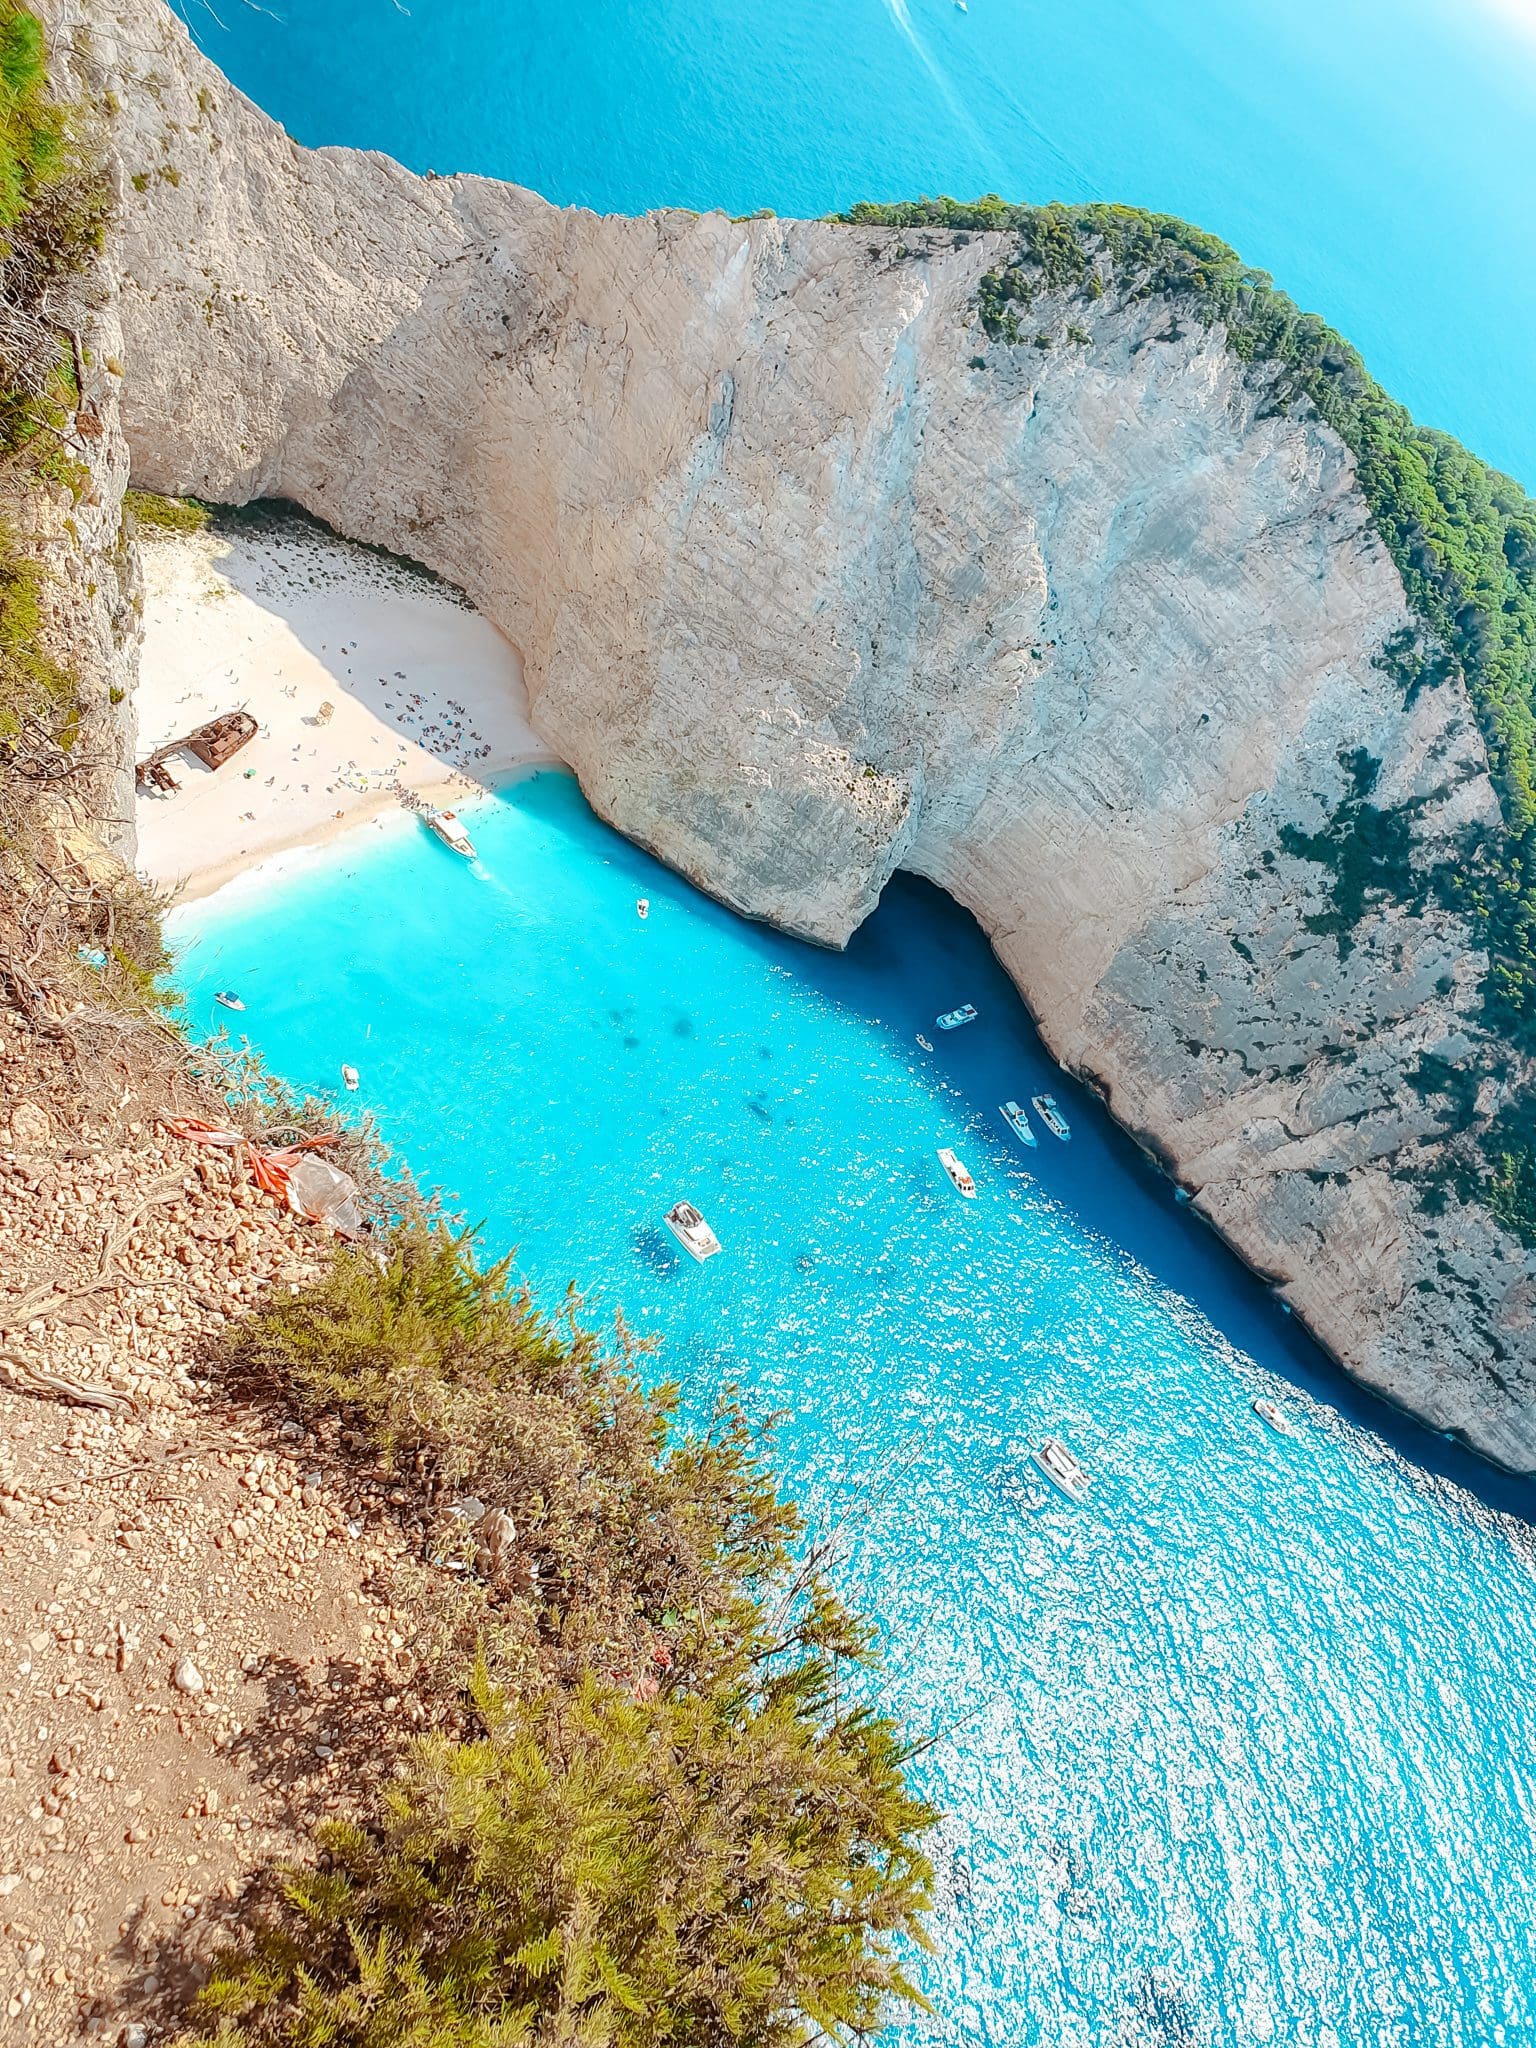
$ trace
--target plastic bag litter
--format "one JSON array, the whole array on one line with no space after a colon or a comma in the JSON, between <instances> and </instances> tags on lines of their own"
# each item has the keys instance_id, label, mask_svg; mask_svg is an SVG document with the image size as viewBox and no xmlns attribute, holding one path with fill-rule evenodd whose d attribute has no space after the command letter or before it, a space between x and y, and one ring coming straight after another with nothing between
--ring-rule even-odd
<instances>
[{"instance_id":1,"label":"plastic bag litter","mask_svg":"<svg viewBox=\"0 0 1536 2048\"><path fill-rule=\"evenodd\" d=\"M313 1153L304 1153L287 1170L290 1204L315 1221L326 1224L343 1236L356 1237L362 1234L363 1220L358 1206L356 1185L352 1177Z\"/></svg>"}]
</instances>

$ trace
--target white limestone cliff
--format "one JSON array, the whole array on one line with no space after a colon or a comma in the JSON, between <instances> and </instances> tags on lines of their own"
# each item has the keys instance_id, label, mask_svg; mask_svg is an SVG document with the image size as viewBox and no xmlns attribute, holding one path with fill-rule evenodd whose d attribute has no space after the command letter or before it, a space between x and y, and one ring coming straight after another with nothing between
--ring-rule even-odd
<instances>
[{"instance_id":1,"label":"white limestone cliff","mask_svg":"<svg viewBox=\"0 0 1536 2048\"><path fill-rule=\"evenodd\" d=\"M105 0L88 8L92 74L117 102L126 424L138 483L223 500L287 496L354 536L417 556L461 585L522 651L535 724L609 820L740 911L840 945L899 866L931 877L977 915L1060 1059L1089 1078L1350 1372L1512 1467L1536 1468L1536 1262L1478 1206L1423 1207L1424 1168L1449 1115L1420 1062L1464 1060L1476 1040L1481 961L1468 929L1445 910L1376 903L1346 940L1320 929L1332 875L1286 847L1342 815L1358 750L1380 763L1373 802L1413 810L1419 868L1449 859L1456 829L1497 812L1473 709L1457 681L1410 696L1377 657L1408 618L1400 577L1372 528L1347 449L1324 425L1270 408L1267 378L1158 300L1041 301L1031 316L1049 347L988 345L975 321L975 287L1012 239L667 213L605 220L478 178L420 179L375 154L299 148L217 74L158 0Z\"/></svg>"}]
</instances>

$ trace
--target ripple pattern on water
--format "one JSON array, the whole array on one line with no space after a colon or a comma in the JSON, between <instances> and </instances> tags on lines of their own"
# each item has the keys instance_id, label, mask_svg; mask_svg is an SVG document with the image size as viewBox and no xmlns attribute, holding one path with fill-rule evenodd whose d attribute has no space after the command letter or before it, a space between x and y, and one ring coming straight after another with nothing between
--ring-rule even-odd
<instances>
[{"instance_id":1,"label":"ripple pattern on water","mask_svg":"<svg viewBox=\"0 0 1536 2048\"><path fill-rule=\"evenodd\" d=\"M1056 1075L973 924L923 886L900 882L846 957L822 955L731 919L595 823L566 777L541 774L473 814L478 873L401 820L354 835L266 888L243 884L175 916L194 1025L213 1027L212 989L238 987L252 1040L300 1087L334 1087L343 1059L362 1070L360 1096L407 1161L457 1194L553 1302L569 1281L664 1340L659 1365L698 1407L733 1380L757 1412L780 1411L778 1456L792 1491L842 1535L842 1580L884 1629L891 1693L913 1732L941 1737L919 1769L940 1804L938 1956L920 1967L936 2016L903 2022L898 2040L992 2048L1244 2048L1269 2041L1313 2048L1478 2048L1536 2040L1536 1658L1528 1490L1463 1484L1473 1468L1347 1388L1160 1183L1086 1095ZM1050 1086L1064 1102L1074 1139L1023 1153L994 1109ZM1046 1432L1062 1435L1095 1476L1082 1509L1040 1483L1027 1452ZM680 1257L659 1219L679 1195L698 1202L726 1247L706 1268ZM914 1034L958 1000L977 1002L982 1021L921 1051ZM934 1155L949 1143L973 1169L979 1198L956 1198ZM1250 1412L1263 1389L1284 1401L1298 1429L1281 1439Z\"/></svg>"}]
</instances>

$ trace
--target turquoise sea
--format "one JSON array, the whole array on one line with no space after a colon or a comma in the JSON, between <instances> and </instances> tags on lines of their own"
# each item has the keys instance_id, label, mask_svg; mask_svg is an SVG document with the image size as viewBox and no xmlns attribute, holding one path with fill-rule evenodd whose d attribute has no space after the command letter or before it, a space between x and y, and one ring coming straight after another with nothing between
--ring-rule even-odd
<instances>
[{"instance_id":1,"label":"turquoise sea","mask_svg":"<svg viewBox=\"0 0 1536 2048\"><path fill-rule=\"evenodd\" d=\"M1113 199L1182 215L1220 234L1358 345L1378 378L1417 413L1536 489L1536 11L1521 0L967 0L687 0L281 0L216 8L207 0L178 0L199 41L236 82L303 141L381 148L413 167L511 177L554 200L627 213L664 205L814 215L858 201L996 190L1018 201Z\"/></svg>"},{"instance_id":2,"label":"turquoise sea","mask_svg":"<svg viewBox=\"0 0 1536 2048\"><path fill-rule=\"evenodd\" d=\"M732 918L595 821L568 776L548 772L465 812L481 858L465 865L400 814L173 915L194 1029L229 1021L211 993L235 986L252 1043L300 1087L335 1089L346 1060L388 1139L518 1258L547 1304L576 1282L594 1319L624 1308L698 1412L731 1380L756 1412L782 1411L777 1456L792 1491L842 1535L841 1581L883 1624L892 1698L914 1732L940 1737L920 1769L948 1816L939 1836L938 1954L920 1973L937 2012L894 2031L899 2048L1488 2048L1536 2041L1536 1560L1530 1487L1502 1480L1353 1390L1205 1232L1085 1094L1056 1074L975 925L926 885L901 877L844 956L821 953ZM1022 1151L995 1106L1054 1087L1073 1137ZM1083 1508L1036 1484L1027 1448L1060 1433L1095 1475ZM680 1195L704 1209L725 1249L702 1269L681 1257L660 1220ZM974 1204L952 1193L934 1153L953 1145L979 1183ZM1278 1438L1250 1410L1260 1392L1284 1402L1296 1434ZM935 1033L934 1014L969 999L981 1014L965 1031Z\"/></svg>"}]
</instances>

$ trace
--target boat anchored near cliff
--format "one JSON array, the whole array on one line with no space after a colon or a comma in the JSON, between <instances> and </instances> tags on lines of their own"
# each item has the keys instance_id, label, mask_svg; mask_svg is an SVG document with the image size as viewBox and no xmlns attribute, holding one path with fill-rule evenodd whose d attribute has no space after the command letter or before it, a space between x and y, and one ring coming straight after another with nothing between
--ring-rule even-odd
<instances>
[{"instance_id":1,"label":"boat anchored near cliff","mask_svg":"<svg viewBox=\"0 0 1536 2048\"><path fill-rule=\"evenodd\" d=\"M664 1216L665 1223L679 1243L700 1264L720 1252L722 1248L716 1235L696 1207L687 1201L680 1201Z\"/></svg>"},{"instance_id":2,"label":"boat anchored near cliff","mask_svg":"<svg viewBox=\"0 0 1536 2048\"><path fill-rule=\"evenodd\" d=\"M959 1028L977 1019L979 1013L973 1005L966 1003L949 1012L941 1014L936 1020L937 1027L942 1030L949 1031Z\"/></svg>"},{"instance_id":3,"label":"boat anchored near cliff","mask_svg":"<svg viewBox=\"0 0 1536 2048\"><path fill-rule=\"evenodd\" d=\"M967 1199L975 1199L977 1191L974 1179L964 1164L949 1147L940 1147L936 1154L946 1174L959 1193Z\"/></svg>"},{"instance_id":4,"label":"boat anchored near cliff","mask_svg":"<svg viewBox=\"0 0 1536 2048\"><path fill-rule=\"evenodd\" d=\"M1000 1113L1006 1122L1024 1144L1031 1148L1038 1148L1038 1140L1029 1121L1027 1112L1016 1101L1010 1100L1000 1105Z\"/></svg>"},{"instance_id":5,"label":"boat anchored near cliff","mask_svg":"<svg viewBox=\"0 0 1536 2048\"><path fill-rule=\"evenodd\" d=\"M1045 1128L1061 1141L1067 1143L1070 1139L1070 1126L1052 1094L1042 1093L1031 1097L1032 1105Z\"/></svg>"}]
</instances>

